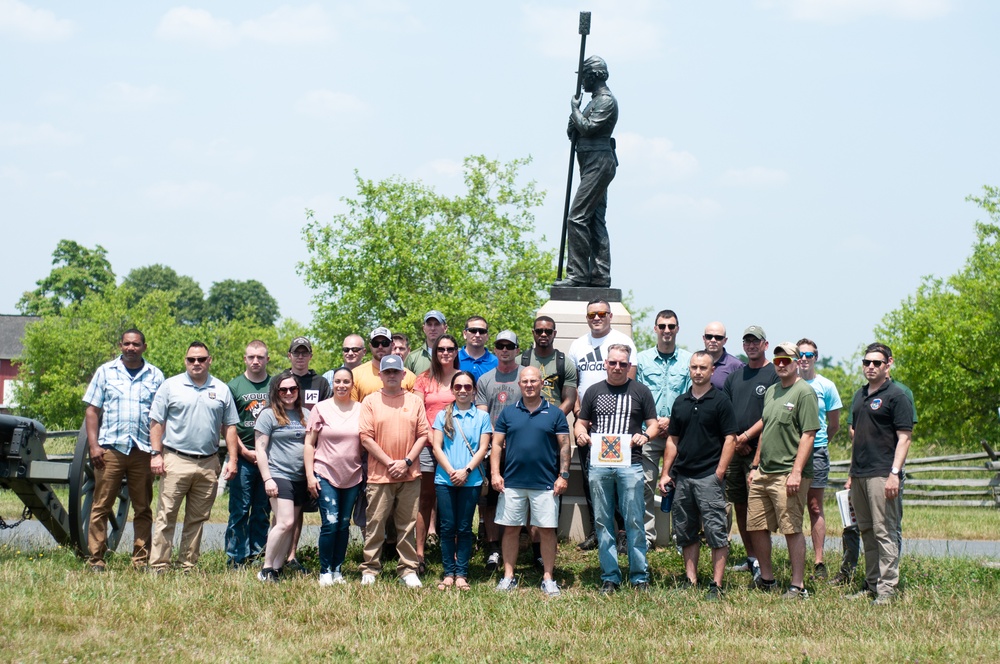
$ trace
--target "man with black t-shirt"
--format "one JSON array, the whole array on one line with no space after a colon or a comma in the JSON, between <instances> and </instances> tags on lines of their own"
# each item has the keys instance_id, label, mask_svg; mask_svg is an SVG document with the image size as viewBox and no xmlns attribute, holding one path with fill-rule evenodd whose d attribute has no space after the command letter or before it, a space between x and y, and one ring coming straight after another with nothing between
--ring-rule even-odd
<instances>
[{"instance_id":1,"label":"man with black t-shirt","mask_svg":"<svg viewBox=\"0 0 1000 664\"><path fill-rule=\"evenodd\" d=\"M618 564L614 517L617 492L628 545L629 581L638 590L648 590L648 571L646 562L647 544L644 527L644 477L642 463L642 447L657 433L658 425L654 398L649 388L629 377L631 348L624 344L613 344L609 347L605 363L607 379L590 386L582 400L579 415L574 428L578 445L592 447L597 444L601 452L607 443L603 436L620 438L621 451L631 450L629 467L591 465L589 480L595 515L602 583L601 593L610 594L617 591L622 581L622 574Z\"/></svg>"},{"instance_id":2,"label":"man with black t-shirt","mask_svg":"<svg viewBox=\"0 0 1000 664\"><path fill-rule=\"evenodd\" d=\"M759 566L746 526L748 491L747 479L763 426L762 417L765 392L770 385L778 382L778 376L766 357L768 343L763 328L752 324L743 333L743 347L748 359L747 365L731 373L724 384L723 391L732 403L736 414L738 431L735 452L726 475L726 488L727 500L733 504L739 532L747 553L747 561L734 567L734 571L750 571L756 579L759 575Z\"/></svg>"}]
</instances>

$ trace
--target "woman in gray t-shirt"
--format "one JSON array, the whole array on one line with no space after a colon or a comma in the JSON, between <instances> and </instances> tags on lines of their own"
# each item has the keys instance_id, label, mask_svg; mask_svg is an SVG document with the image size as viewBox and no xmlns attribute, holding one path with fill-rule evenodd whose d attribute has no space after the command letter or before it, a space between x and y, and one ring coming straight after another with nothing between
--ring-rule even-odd
<instances>
[{"instance_id":1,"label":"woman in gray t-shirt","mask_svg":"<svg viewBox=\"0 0 1000 664\"><path fill-rule=\"evenodd\" d=\"M275 522L268 535L263 568L257 576L264 582L277 582L281 564L286 560L292 541L295 525L307 497L303 455L307 418L307 412L303 408L298 382L293 374L286 370L271 381L267 408L262 411L255 424L255 443L258 467L264 480L265 491L269 497Z\"/></svg>"}]
</instances>

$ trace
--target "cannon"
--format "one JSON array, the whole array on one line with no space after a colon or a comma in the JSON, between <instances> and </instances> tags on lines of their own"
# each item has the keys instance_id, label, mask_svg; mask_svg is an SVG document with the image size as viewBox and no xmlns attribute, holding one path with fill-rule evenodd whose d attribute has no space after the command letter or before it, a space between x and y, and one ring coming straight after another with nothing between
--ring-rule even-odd
<instances>
[{"instance_id":1,"label":"cannon","mask_svg":"<svg viewBox=\"0 0 1000 664\"><path fill-rule=\"evenodd\" d=\"M0 414L0 488L12 490L19 497L29 511L53 536L60 545L71 547L81 556L87 555L87 535L94 490L94 471L91 463L85 428L78 432L73 455L46 455L44 445L47 434L45 427L35 420ZM109 521L107 546L111 551L117 548L126 523L130 504L126 482L122 482ZM53 488L58 485L68 485L68 500L65 508Z\"/></svg>"}]
</instances>

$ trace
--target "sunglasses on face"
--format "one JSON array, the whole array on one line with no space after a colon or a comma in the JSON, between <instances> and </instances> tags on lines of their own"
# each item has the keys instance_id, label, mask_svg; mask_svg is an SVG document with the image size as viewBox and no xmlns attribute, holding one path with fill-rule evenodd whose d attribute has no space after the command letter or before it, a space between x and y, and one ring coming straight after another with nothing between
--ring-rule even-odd
<instances>
[{"instance_id":1,"label":"sunglasses on face","mask_svg":"<svg viewBox=\"0 0 1000 664\"><path fill-rule=\"evenodd\" d=\"M800 354L803 359L812 359L816 357L816 353L815 352L811 352L805 351L807 352L801 352Z\"/></svg>"},{"instance_id":2,"label":"sunglasses on face","mask_svg":"<svg viewBox=\"0 0 1000 664\"><path fill-rule=\"evenodd\" d=\"M705 340L709 340L722 341L726 338L725 335L715 334L704 334L703 337Z\"/></svg>"},{"instance_id":3,"label":"sunglasses on face","mask_svg":"<svg viewBox=\"0 0 1000 664\"><path fill-rule=\"evenodd\" d=\"M393 341L386 339L382 340L372 340L370 343L372 347L387 347L391 346L392 342Z\"/></svg>"},{"instance_id":4,"label":"sunglasses on face","mask_svg":"<svg viewBox=\"0 0 1000 664\"><path fill-rule=\"evenodd\" d=\"M793 358L785 356L778 356L773 359L773 363L778 367L784 367L789 365L793 363Z\"/></svg>"},{"instance_id":5,"label":"sunglasses on face","mask_svg":"<svg viewBox=\"0 0 1000 664\"><path fill-rule=\"evenodd\" d=\"M298 392L300 388L296 387L279 387L278 389L279 393L284 394L293 394Z\"/></svg>"},{"instance_id":6,"label":"sunglasses on face","mask_svg":"<svg viewBox=\"0 0 1000 664\"><path fill-rule=\"evenodd\" d=\"M887 362L883 360L875 360L863 359L862 362L863 366L866 367L873 366L877 368L881 367L881 366Z\"/></svg>"},{"instance_id":7,"label":"sunglasses on face","mask_svg":"<svg viewBox=\"0 0 1000 664\"><path fill-rule=\"evenodd\" d=\"M500 350L513 350L517 347L515 345L507 343L500 344L495 344L495 349Z\"/></svg>"},{"instance_id":8,"label":"sunglasses on face","mask_svg":"<svg viewBox=\"0 0 1000 664\"><path fill-rule=\"evenodd\" d=\"M613 368L624 367L628 367L630 363L627 361L622 361L606 360L608 366Z\"/></svg>"},{"instance_id":9,"label":"sunglasses on face","mask_svg":"<svg viewBox=\"0 0 1000 664\"><path fill-rule=\"evenodd\" d=\"M668 329L672 331L677 328L677 324L668 324L662 323L656 325L657 329L662 330Z\"/></svg>"},{"instance_id":10,"label":"sunglasses on face","mask_svg":"<svg viewBox=\"0 0 1000 664\"><path fill-rule=\"evenodd\" d=\"M345 354L350 353L358 353L362 352L365 348L357 347L343 347L341 352Z\"/></svg>"},{"instance_id":11,"label":"sunglasses on face","mask_svg":"<svg viewBox=\"0 0 1000 664\"><path fill-rule=\"evenodd\" d=\"M598 311L594 312L588 312L586 315L587 319L591 320L598 319L603 319L609 315L610 315L610 311Z\"/></svg>"},{"instance_id":12,"label":"sunglasses on face","mask_svg":"<svg viewBox=\"0 0 1000 664\"><path fill-rule=\"evenodd\" d=\"M197 364L203 363L207 363L210 357L206 356L201 356L199 357L187 357L185 358L188 363Z\"/></svg>"},{"instance_id":13,"label":"sunglasses on face","mask_svg":"<svg viewBox=\"0 0 1000 664\"><path fill-rule=\"evenodd\" d=\"M478 335L488 335L488 328L466 328L465 330L471 334Z\"/></svg>"},{"instance_id":14,"label":"sunglasses on face","mask_svg":"<svg viewBox=\"0 0 1000 664\"><path fill-rule=\"evenodd\" d=\"M539 336L546 335L552 335L555 333L555 329L538 328L533 329L534 334Z\"/></svg>"},{"instance_id":15,"label":"sunglasses on face","mask_svg":"<svg viewBox=\"0 0 1000 664\"><path fill-rule=\"evenodd\" d=\"M455 384L452 389L456 392L462 392L466 391L470 392L474 391L475 387L471 384Z\"/></svg>"},{"instance_id":16,"label":"sunglasses on face","mask_svg":"<svg viewBox=\"0 0 1000 664\"><path fill-rule=\"evenodd\" d=\"M447 347L438 347L437 352L441 354L446 353L453 353L457 351L457 346L449 346Z\"/></svg>"}]
</instances>

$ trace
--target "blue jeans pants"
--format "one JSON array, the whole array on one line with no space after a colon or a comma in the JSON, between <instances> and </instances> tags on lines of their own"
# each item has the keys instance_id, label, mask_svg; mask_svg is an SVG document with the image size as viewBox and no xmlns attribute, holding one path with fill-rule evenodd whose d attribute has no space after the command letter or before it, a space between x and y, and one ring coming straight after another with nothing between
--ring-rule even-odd
<instances>
[{"instance_id":1,"label":"blue jeans pants","mask_svg":"<svg viewBox=\"0 0 1000 664\"><path fill-rule=\"evenodd\" d=\"M481 491L481 486L454 486L438 484L435 487L437 502L437 512L440 523L440 542L444 571L444 576L468 577L469 563L472 554L473 534L472 528L473 518Z\"/></svg>"},{"instance_id":2,"label":"blue jeans pants","mask_svg":"<svg viewBox=\"0 0 1000 664\"><path fill-rule=\"evenodd\" d=\"M634 584L648 581L647 570L647 543L643 524L645 511L644 492L644 475L641 465L633 464L628 467L590 467L590 488L593 501L602 581L610 581L619 585L623 580L618 562L614 516L616 492L619 500L618 508L622 515L628 543L629 581Z\"/></svg>"},{"instance_id":3,"label":"blue jeans pants","mask_svg":"<svg viewBox=\"0 0 1000 664\"><path fill-rule=\"evenodd\" d=\"M318 550L321 573L339 572L345 559L349 540L350 519L363 483L347 488L338 488L320 476L319 481L320 488L319 509L322 521L318 541Z\"/></svg>"},{"instance_id":4,"label":"blue jeans pants","mask_svg":"<svg viewBox=\"0 0 1000 664\"><path fill-rule=\"evenodd\" d=\"M270 520L270 503L265 491L258 467L242 458L237 458L237 474L228 481L229 501L229 517L226 533L226 553L229 564L234 565L244 564L249 558L262 556L265 549Z\"/></svg>"}]
</instances>

